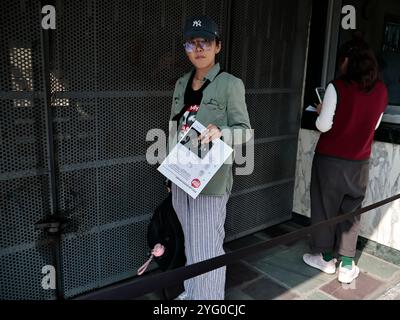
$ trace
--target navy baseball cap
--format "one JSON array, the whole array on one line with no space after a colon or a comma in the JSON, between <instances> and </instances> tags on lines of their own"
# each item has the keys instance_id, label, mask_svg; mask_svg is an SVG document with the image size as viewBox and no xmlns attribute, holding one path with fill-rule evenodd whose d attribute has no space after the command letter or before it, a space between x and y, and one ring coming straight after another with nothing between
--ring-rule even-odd
<instances>
[{"instance_id":1,"label":"navy baseball cap","mask_svg":"<svg viewBox=\"0 0 400 320\"><path fill-rule=\"evenodd\" d=\"M206 16L192 16L187 19L185 24L184 33L184 39L187 40L191 38L195 38L198 37L208 39L212 39L219 38L218 26L210 17Z\"/></svg>"}]
</instances>

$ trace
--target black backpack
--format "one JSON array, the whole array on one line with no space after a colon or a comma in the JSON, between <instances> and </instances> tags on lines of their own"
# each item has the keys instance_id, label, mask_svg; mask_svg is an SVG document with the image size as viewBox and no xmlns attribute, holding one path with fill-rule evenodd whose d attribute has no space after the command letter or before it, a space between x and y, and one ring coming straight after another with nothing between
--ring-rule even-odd
<instances>
[{"instance_id":1,"label":"black backpack","mask_svg":"<svg viewBox=\"0 0 400 320\"><path fill-rule=\"evenodd\" d=\"M184 236L181 225L172 204L172 194L169 193L168 197L157 207L150 221L147 232L147 239L150 249L153 249L158 243L164 246L165 250L163 255L159 257L154 257L154 259L162 271L174 269L185 265L186 261L184 246Z\"/></svg>"}]
</instances>

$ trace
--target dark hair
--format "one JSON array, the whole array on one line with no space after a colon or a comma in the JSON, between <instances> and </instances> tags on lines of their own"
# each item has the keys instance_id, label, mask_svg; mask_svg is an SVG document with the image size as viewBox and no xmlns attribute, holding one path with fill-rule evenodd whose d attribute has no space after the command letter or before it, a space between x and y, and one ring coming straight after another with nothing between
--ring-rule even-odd
<instances>
[{"instance_id":1,"label":"dark hair","mask_svg":"<svg viewBox=\"0 0 400 320\"><path fill-rule=\"evenodd\" d=\"M363 39L363 35L359 32L353 34L353 39L343 44L339 50L338 61L340 66L348 57L347 73L341 77L349 83L356 82L361 90L367 92L371 91L378 79L378 64L374 53Z\"/></svg>"}]
</instances>

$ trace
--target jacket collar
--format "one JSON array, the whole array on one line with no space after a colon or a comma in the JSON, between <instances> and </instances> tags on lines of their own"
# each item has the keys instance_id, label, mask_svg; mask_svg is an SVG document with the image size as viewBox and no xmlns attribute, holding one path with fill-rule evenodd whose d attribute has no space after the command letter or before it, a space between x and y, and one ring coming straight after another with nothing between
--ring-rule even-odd
<instances>
[{"instance_id":1,"label":"jacket collar","mask_svg":"<svg viewBox=\"0 0 400 320\"><path fill-rule=\"evenodd\" d=\"M213 66L213 68L209 70L207 74L205 76L206 79L210 80L211 83L215 78L219 72L220 70L220 65L221 64L217 63Z\"/></svg>"},{"instance_id":2,"label":"jacket collar","mask_svg":"<svg viewBox=\"0 0 400 320\"><path fill-rule=\"evenodd\" d=\"M216 63L208 72L205 77L206 80L207 78L211 82L215 79L219 72L221 68L219 63ZM188 73L183 76L181 81L180 83L182 86L182 90L186 90L185 89L193 72L195 72L195 70L192 70L194 71Z\"/></svg>"}]
</instances>

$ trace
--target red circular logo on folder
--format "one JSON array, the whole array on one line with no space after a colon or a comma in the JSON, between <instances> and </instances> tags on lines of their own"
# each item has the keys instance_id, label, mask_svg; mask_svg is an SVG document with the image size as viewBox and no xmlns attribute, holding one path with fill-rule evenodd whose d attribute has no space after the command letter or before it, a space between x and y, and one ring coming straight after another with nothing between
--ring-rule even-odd
<instances>
[{"instance_id":1,"label":"red circular logo on folder","mask_svg":"<svg viewBox=\"0 0 400 320\"><path fill-rule=\"evenodd\" d=\"M197 189L198 188L200 187L201 183L199 179L194 179L191 184L192 184L193 187Z\"/></svg>"}]
</instances>

